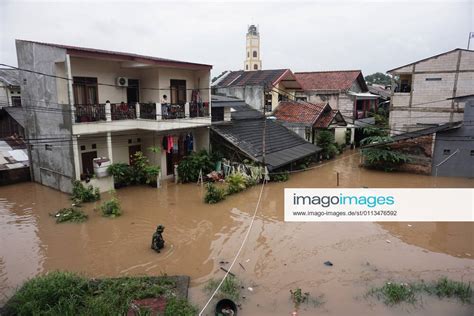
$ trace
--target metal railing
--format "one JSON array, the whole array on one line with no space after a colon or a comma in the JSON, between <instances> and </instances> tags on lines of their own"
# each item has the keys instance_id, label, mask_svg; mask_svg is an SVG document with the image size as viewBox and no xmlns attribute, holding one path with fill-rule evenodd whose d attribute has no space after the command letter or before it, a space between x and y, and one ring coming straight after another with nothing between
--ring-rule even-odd
<instances>
[{"instance_id":1,"label":"metal railing","mask_svg":"<svg viewBox=\"0 0 474 316\"><path fill-rule=\"evenodd\" d=\"M135 119L136 117L136 111L135 104L127 104L124 103L120 104L111 104L111 112L112 120L118 120Z\"/></svg>"},{"instance_id":2,"label":"metal railing","mask_svg":"<svg viewBox=\"0 0 474 316\"><path fill-rule=\"evenodd\" d=\"M156 120L156 104L154 103L140 103L140 118L145 119L149 119Z\"/></svg>"},{"instance_id":3,"label":"metal railing","mask_svg":"<svg viewBox=\"0 0 474 316\"><path fill-rule=\"evenodd\" d=\"M75 115L76 123L84 122L88 122L105 121L106 119L105 108L105 104L90 105L78 104L76 105L75 106Z\"/></svg>"},{"instance_id":4,"label":"metal railing","mask_svg":"<svg viewBox=\"0 0 474 316\"><path fill-rule=\"evenodd\" d=\"M170 119L185 118L185 105L183 104L162 104L162 118L165 119Z\"/></svg>"}]
</instances>

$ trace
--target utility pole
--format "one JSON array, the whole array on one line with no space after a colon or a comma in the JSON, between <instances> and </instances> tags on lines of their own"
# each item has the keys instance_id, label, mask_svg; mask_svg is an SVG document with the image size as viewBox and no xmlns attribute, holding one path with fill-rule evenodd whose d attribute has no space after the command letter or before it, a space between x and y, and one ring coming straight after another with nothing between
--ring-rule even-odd
<instances>
[{"instance_id":1,"label":"utility pole","mask_svg":"<svg viewBox=\"0 0 474 316\"><path fill-rule=\"evenodd\" d=\"M470 48L470 43L472 37L473 39L474 35L474 32L470 32L469 35L467 49L468 51Z\"/></svg>"}]
</instances>

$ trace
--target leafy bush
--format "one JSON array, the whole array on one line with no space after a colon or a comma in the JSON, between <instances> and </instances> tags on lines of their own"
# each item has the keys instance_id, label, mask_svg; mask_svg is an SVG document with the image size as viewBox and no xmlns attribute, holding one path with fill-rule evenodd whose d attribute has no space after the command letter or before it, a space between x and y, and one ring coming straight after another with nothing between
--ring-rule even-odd
<instances>
[{"instance_id":1,"label":"leafy bush","mask_svg":"<svg viewBox=\"0 0 474 316\"><path fill-rule=\"evenodd\" d=\"M113 193L113 191L109 193L112 195L110 200L106 201L100 206L103 216L110 217L117 217L121 215L122 213L119 200L117 198L114 191Z\"/></svg>"},{"instance_id":2,"label":"leafy bush","mask_svg":"<svg viewBox=\"0 0 474 316\"><path fill-rule=\"evenodd\" d=\"M114 177L114 181L116 185L120 186L124 186L129 185L131 180L130 179L131 168L128 164L124 163L112 163L107 169L108 172Z\"/></svg>"},{"instance_id":3,"label":"leafy bush","mask_svg":"<svg viewBox=\"0 0 474 316\"><path fill-rule=\"evenodd\" d=\"M156 184L158 175L159 175L160 169L160 167L158 166L146 166L144 169L146 181L147 184Z\"/></svg>"},{"instance_id":4,"label":"leafy bush","mask_svg":"<svg viewBox=\"0 0 474 316\"><path fill-rule=\"evenodd\" d=\"M281 172L276 172L272 174L270 174L270 181L277 182L285 182L289 180L289 172L287 171L279 171Z\"/></svg>"},{"instance_id":5,"label":"leafy bush","mask_svg":"<svg viewBox=\"0 0 474 316\"><path fill-rule=\"evenodd\" d=\"M81 210L71 207L73 208L63 208L51 215L55 218L56 222L56 223L71 222L83 222L87 220L88 216Z\"/></svg>"},{"instance_id":6,"label":"leafy bush","mask_svg":"<svg viewBox=\"0 0 474 316\"><path fill-rule=\"evenodd\" d=\"M100 199L100 193L98 188L95 188L91 185L87 186L87 189L80 181L76 180L73 183L72 195L71 199L77 204L79 204L83 202L89 202L96 201Z\"/></svg>"},{"instance_id":7,"label":"leafy bush","mask_svg":"<svg viewBox=\"0 0 474 316\"><path fill-rule=\"evenodd\" d=\"M380 169L386 171L392 171L402 164L410 161L410 158L405 154L391 149L388 145L383 144L392 142L392 138L385 136L371 136L363 139L361 142L363 145L375 143L380 143L381 145L375 147L367 148L362 149L362 155L364 159L366 166L376 169Z\"/></svg>"},{"instance_id":8,"label":"leafy bush","mask_svg":"<svg viewBox=\"0 0 474 316\"><path fill-rule=\"evenodd\" d=\"M198 180L201 169L204 176L205 175L213 170L214 164L211 158L208 153L204 150L201 151L185 157L178 165L178 176L181 182L185 183L188 182L195 182Z\"/></svg>"},{"instance_id":9,"label":"leafy bush","mask_svg":"<svg viewBox=\"0 0 474 316\"><path fill-rule=\"evenodd\" d=\"M321 153L323 158L324 157L328 159L329 159L335 156L338 152L338 150L335 144L334 136L332 132L325 130L318 132L316 139L316 142L318 146L322 149Z\"/></svg>"},{"instance_id":10,"label":"leafy bush","mask_svg":"<svg viewBox=\"0 0 474 316\"><path fill-rule=\"evenodd\" d=\"M208 183L206 189L207 187L206 195L205 193L204 201L209 204L214 204L220 202L220 201L225 199L225 193L224 189L216 187L216 186L210 183Z\"/></svg>"},{"instance_id":11,"label":"leafy bush","mask_svg":"<svg viewBox=\"0 0 474 316\"><path fill-rule=\"evenodd\" d=\"M168 300L165 310L164 315L167 316L192 316L196 315L198 311L193 305L189 304L186 300L173 297Z\"/></svg>"},{"instance_id":12,"label":"leafy bush","mask_svg":"<svg viewBox=\"0 0 474 316\"><path fill-rule=\"evenodd\" d=\"M220 299L227 298L236 301L240 301L240 292L242 285L240 281L234 276L229 275L224 281L217 294L216 297ZM221 280L212 279L209 280L204 289L207 293L213 293L217 287Z\"/></svg>"},{"instance_id":13,"label":"leafy bush","mask_svg":"<svg viewBox=\"0 0 474 316\"><path fill-rule=\"evenodd\" d=\"M228 184L227 192L228 194L232 194L237 193L242 191L246 189L246 184L247 176L239 172L237 172L230 175L226 178L226 180Z\"/></svg>"}]
</instances>

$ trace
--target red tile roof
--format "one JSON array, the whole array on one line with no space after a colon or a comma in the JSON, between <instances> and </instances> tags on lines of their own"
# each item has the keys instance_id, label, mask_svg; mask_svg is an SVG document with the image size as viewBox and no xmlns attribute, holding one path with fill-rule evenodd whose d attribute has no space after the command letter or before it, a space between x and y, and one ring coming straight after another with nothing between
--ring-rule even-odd
<instances>
[{"instance_id":1,"label":"red tile roof","mask_svg":"<svg viewBox=\"0 0 474 316\"><path fill-rule=\"evenodd\" d=\"M361 72L360 70L350 70L346 71L329 71L307 72L297 72L294 74L303 87L304 90L346 90L350 89L353 84L355 80L359 80L363 90L367 88Z\"/></svg>"},{"instance_id":2,"label":"red tile roof","mask_svg":"<svg viewBox=\"0 0 474 316\"><path fill-rule=\"evenodd\" d=\"M278 120L288 123L295 123L318 128L328 128L335 119L344 125L346 124L342 116L338 110L333 110L329 104L322 103L316 104L306 102L284 101L280 102L274 114Z\"/></svg>"},{"instance_id":3,"label":"red tile roof","mask_svg":"<svg viewBox=\"0 0 474 316\"><path fill-rule=\"evenodd\" d=\"M276 109L274 114L278 120L284 121L290 123L297 123L307 125L313 125L323 111L326 106L325 103L314 104L310 103L305 103L293 101L284 101L279 103L278 107Z\"/></svg>"},{"instance_id":4,"label":"red tile roof","mask_svg":"<svg viewBox=\"0 0 474 316\"><path fill-rule=\"evenodd\" d=\"M82 47L72 46L60 44L48 43L24 40L17 40L16 41L36 44L59 48L67 50L68 54L73 56L96 57L108 58L128 61L143 62L147 62L159 65L174 67L183 67L193 69L211 69L212 65L188 62L169 59L129 53Z\"/></svg>"},{"instance_id":5,"label":"red tile roof","mask_svg":"<svg viewBox=\"0 0 474 316\"><path fill-rule=\"evenodd\" d=\"M268 70L246 71L241 70L239 71L232 71L227 74L224 78L215 85L216 88L221 88L231 86L260 85L274 85L281 81L294 81L296 86L296 87L300 88L300 84L299 84L291 70L287 69L276 69L274 70Z\"/></svg>"}]
</instances>

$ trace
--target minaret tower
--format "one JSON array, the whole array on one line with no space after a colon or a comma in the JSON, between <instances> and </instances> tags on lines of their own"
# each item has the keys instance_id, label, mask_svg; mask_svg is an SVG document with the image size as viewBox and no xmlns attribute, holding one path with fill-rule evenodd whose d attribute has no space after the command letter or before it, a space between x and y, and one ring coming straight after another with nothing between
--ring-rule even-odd
<instances>
[{"instance_id":1,"label":"minaret tower","mask_svg":"<svg viewBox=\"0 0 474 316\"><path fill-rule=\"evenodd\" d=\"M245 71L262 70L262 64L260 54L260 38L258 30L255 25L251 25L248 27L248 31L246 35L246 59L244 65Z\"/></svg>"}]
</instances>

